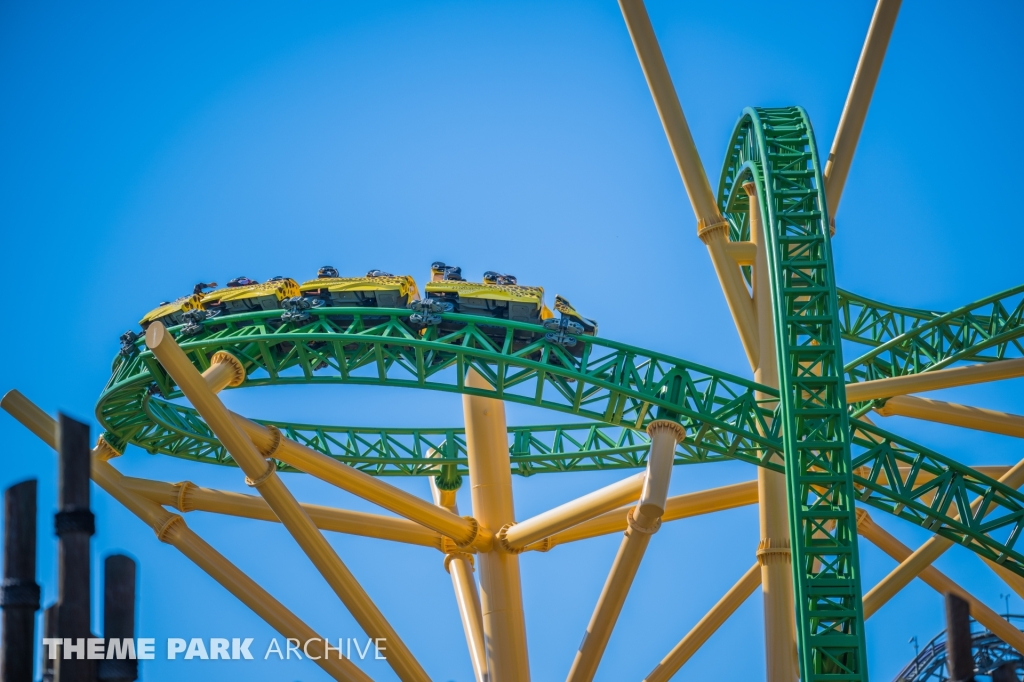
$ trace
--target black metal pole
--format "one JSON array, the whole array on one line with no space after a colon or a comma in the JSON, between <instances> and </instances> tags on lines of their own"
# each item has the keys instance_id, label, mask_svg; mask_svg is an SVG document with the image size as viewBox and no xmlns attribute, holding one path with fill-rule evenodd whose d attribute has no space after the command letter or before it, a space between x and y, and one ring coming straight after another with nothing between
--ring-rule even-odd
<instances>
[{"instance_id":1,"label":"black metal pole","mask_svg":"<svg viewBox=\"0 0 1024 682\"><path fill-rule=\"evenodd\" d=\"M993 671L991 678L991 682L1019 682L1019 679L1016 673L1018 666L1018 662L1011 661L1003 664Z\"/></svg>"},{"instance_id":2,"label":"black metal pole","mask_svg":"<svg viewBox=\"0 0 1024 682\"><path fill-rule=\"evenodd\" d=\"M43 617L43 638L57 638L57 613L58 605L55 603L49 606L44 610ZM48 657L47 652L44 647L42 682L55 682L55 660Z\"/></svg>"},{"instance_id":3,"label":"black metal pole","mask_svg":"<svg viewBox=\"0 0 1024 682\"><path fill-rule=\"evenodd\" d=\"M33 682L35 612L39 609L40 590L36 580L36 480L28 480L7 488L4 495L4 537L3 582L0 588L0 605L2 609L2 643L0 647L0 681L5 682Z\"/></svg>"},{"instance_id":4,"label":"black metal pole","mask_svg":"<svg viewBox=\"0 0 1024 682\"><path fill-rule=\"evenodd\" d=\"M136 564L130 557L115 554L107 557L104 564L104 636L108 652L112 638L122 640L134 638L135 622L135 606ZM98 665L98 679L102 682L133 682L138 679L137 659L106 659Z\"/></svg>"},{"instance_id":5,"label":"black metal pole","mask_svg":"<svg viewBox=\"0 0 1024 682\"><path fill-rule=\"evenodd\" d=\"M972 650L972 638L970 628L970 610L968 602L956 595L948 592L945 599L947 627L946 635L947 665L951 682L974 682L974 660Z\"/></svg>"},{"instance_id":6,"label":"black metal pole","mask_svg":"<svg viewBox=\"0 0 1024 682\"><path fill-rule=\"evenodd\" d=\"M94 518L90 508L90 480L91 462L89 426L60 413L58 423L59 465L58 495L59 511L55 517L55 530L59 540L58 580L59 584L58 637L65 639L62 655L56 662L56 681L61 682L93 682L95 663L87 659L87 639L91 637L90 618L90 548L91 536L94 532Z\"/></svg>"}]
</instances>

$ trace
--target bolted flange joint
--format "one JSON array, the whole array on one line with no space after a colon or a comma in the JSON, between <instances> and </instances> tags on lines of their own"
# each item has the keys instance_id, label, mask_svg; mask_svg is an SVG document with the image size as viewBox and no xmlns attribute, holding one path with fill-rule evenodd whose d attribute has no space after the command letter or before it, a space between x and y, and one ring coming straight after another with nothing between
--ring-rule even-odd
<instances>
[{"instance_id":1,"label":"bolted flange joint","mask_svg":"<svg viewBox=\"0 0 1024 682\"><path fill-rule=\"evenodd\" d=\"M789 539L775 540L766 537L759 542L756 556L758 564L762 566L775 563L791 563L791 556L790 543Z\"/></svg>"},{"instance_id":2,"label":"bolted flange joint","mask_svg":"<svg viewBox=\"0 0 1024 682\"><path fill-rule=\"evenodd\" d=\"M516 524L513 522L503 526L497 534L496 537L498 544L502 551L509 554L521 554L525 549L525 547L515 548L510 545L507 539L507 533L510 528Z\"/></svg>"},{"instance_id":3,"label":"bolted flange joint","mask_svg":"<svg viewBox=\"0 0 1024 682\"><path fill-rule=\"evenodd\" d=\"M712 237L716 234L721 232L727 235L730 226L728 222L720 217L718 217L718 221L709 223L704 219L698 219L698 236L704 244L708 244Z\"/></svg>"},{"instance_id":4,"label":"bolted flange joint","mask_svg":"<svg viewBox=\"0 0 1024 682\"><path fill-rule=\"evenodd\" d=\"M228 365L232 371L231 378L227 385L229 387L236 387L243 383L246 377L246 373L243 365L240 360L232 354L222 350L216 352L211 359L211 365L224 364Z\"/></svg>"},{"instance_id":5,"label":"bolted flange joint","mask_svg":"<svg viewBox=\"0 0 1024 682\"><path fill-rule=\"evenodd\" d=\"M674 436L677 443L682 442L686 436L686 431L684 427L678 423L674 421L666 419L656 419L649 423L646 429L647 435L653 439L657 431L662 430L670 430Z\"/></svg>"}]
</instances>

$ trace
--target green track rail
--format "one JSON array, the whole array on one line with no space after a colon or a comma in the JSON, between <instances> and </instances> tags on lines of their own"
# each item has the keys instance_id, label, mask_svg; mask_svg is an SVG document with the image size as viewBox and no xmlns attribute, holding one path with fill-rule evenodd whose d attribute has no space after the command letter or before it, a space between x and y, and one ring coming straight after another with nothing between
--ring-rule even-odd
<instances>
[{"instance_id":1,"label":"green track rail","mask_svg":"<svg viewBox=\"0 0 1024 682\"><path fill-rule=\"evenodd\" d=\"M520 472L643 467L646 455L639 433L658 406L680 415L689 435L676 454L688 461L726 457L782 471L782 439L767 425L775 416L753 397L760 390L774 403L778 391L698 365L602 339L581 337L588 350L578 359L543 341L513 353L509 343L496 343L480 329L505 329L509 340L516 329L538 329L519 323L449 314L444 317L467 325L455 334L417 336L404 323L408 310L372 310L373 324L364 324L367 309L319 309L310 324L300 328L268 325L279 316L269 312L218 318L225 330L178 340L198 369L206 369L214 352L225 349L245 361L249 377L240 388L302 383L396 386L474 394L543 407L606 422L601 428L588 424L516 429L512 449L523 454L532 469L513 462ZM1024 575L1024 556L1013 547L1024 522L1024 496L970 468L870 424L855 419L852 444L858 499L945 536ZM152 452L229 465L234 464L192 409L170 401L181 396L150 352L141 350L115 361L115 370L97 405L97 415L110 443L119 449L130 443ZM431 475L437 460L425 461L427 449L439 445L446 460L464 474L466 461L460 430L378 429L279 424L295 440L370 472L388 475ZM475 367L491 382L491 389L469 389L463 381L468 368ZM676 401L669 400L661 388L678 376L684 387ZM966 502L977 495L988 499L984 521ZM354 320L342 329L328 319L345 314Z\"/></svg>"},{"instance_id":2,"label":"green track rail","mask_svg":"<svg viewBox=\"0 0 1024 682\"><path fill-rule=\"evenodd\" d=\"M785 456L801 677L808 682L823 680L865 681L868 677L861 592L850 425L846 402L841 330L823 182L812 129L802 108L746 109L733 134L719 189L719 206L736 227L743 226L742 213L749 213L749 201L741 185L755 183L765 230L780 384L780 422Z\"/></svg>"}]
</instances>

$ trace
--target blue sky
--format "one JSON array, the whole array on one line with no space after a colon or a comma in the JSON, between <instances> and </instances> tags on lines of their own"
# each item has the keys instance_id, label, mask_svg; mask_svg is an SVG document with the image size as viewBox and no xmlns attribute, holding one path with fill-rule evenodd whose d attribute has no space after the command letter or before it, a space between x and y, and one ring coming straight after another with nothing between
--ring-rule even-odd
<instances>
[{"instance_id":1,"label":"blue sky","mask_svg":"<svg viewBox=\"0 0 1024 682\"><path fill-rule=\"evenodd\" d=\"M79 4L8 2L0 3L0 260L8 294L0 391L17 388L48 410L90 419L121 333L156 303L187 291L198 280L285 275L305 280L327 262L350 274L376 267L424 278L433 259L460 264L471 277L493 268L563 295L601 323L602 336L750 375L617 6L602 2L302 3ZM1022 108L1020 4L978 5L908 0L902 10L837 218L835 245L839 286L876 299L942 311L1021 283L1023 237L1013 115ZM808 111L824 154L832 139L874 3L751 2L683 3L650 0L649 10L706 169L717 179L729 134L743 106L803 105ZM667 524L653 541L597 679L640 679L753 562L758 534L755 508ZM95 486L94 576L104 555L123 550L139 560L139 635L157 638L252 636L263 652L273 631ZM436 680L470 680L471 673L448 577L434 551L331 535L332 543ZM522 557L531 661L536 681L564 679L619 541L608 537ZM275 525L192 514L188 523L319 631L334 638L358 636L355 624L284 532ZM458 396L338 386L321 392L265 389L226 394L228 405L247 414L358 425L450 425L462 421ZM890 680L909 657L911 635L925 641L942 627L942 601L918 581L867 623L872 678ZM55 507L55 455L2 413L4 456L0 487L34 476L40 480L40 575L46 604L56 596L55 545L46 519ZM729 665L731 679L764 675L760 596L753 596L677 677L707 680ZM327 677L309 662L154 662L142 666L145 680L318 680ZM891 417L881 424L968 463L1011 464L1024 455L1019 441ZM209 468L132 450L115 464L127 474L246 491L238 470ZM621 477L601 474L539 476L515 482L517 515L524 518ZM1006 588L969 553L954 548L939 566L1000 612ZM1021 380L936 394L940 398L1024 413ZM750 466L730 463L676 469L674 493L752 479ZM286 478L302 499L358 510L369 506L303 476ZM864 542L864 585L868 588L892 568L892 563ZM512 405L511 423L553 423L565 418ZM912 547L927 537L918 528L873 515ZM394 680L386 666L365 665L374 679ZM425 480L400 483L427 496Z\"/></svg>"}]
</instances>

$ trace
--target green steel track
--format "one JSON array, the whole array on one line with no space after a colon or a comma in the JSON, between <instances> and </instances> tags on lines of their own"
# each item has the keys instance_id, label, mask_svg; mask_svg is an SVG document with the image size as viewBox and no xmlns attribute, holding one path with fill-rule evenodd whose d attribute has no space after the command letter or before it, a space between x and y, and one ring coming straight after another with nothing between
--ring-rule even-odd
<instances>
[{"instance_id":1,"label":"green steel track","mask_svg":"<svg viewBox=\"0 0 1024 682\"><path fill-rule=\"evenodd\" d=\"M719 202L734 241L749 240L748 201L740 185L755 182L766 228L781 382L779 390L669 356L599 338L579 337L580 356L541 339L523 348L513 344L514 332L542 330L527 324L455 314L442 316L463 328L443 335L433 326L422 335L409 327L407 310L318 308L303 325L280 324L278 311L217 318L217 329L177 340L200 371L218 349L231 352L247 366L246 387L294 384L344 384L394 386L479 395L555 410L586 422L509 428L512 472L525 476L543 472L639 468L645 466L649 442L642 430L656 413L676 415L688 434L675 453L677 465L737 459L788 475L801 663L807 680L866 680L854 507L857 500L949 538L1024 577L1024 555L1014 547L1024 526L1024 495L957 462L857 418L876 403L846 405L844 384L929 371L955 365L1024 357L1024 285L945 313L885 305L835 288L821 174L810 124L801 108L746 110L733 135L719 189ZM118 356L96 409L107 440L118 450L131 443L149 452L232 466L233 462L194 410L174 401L182 395L140 340L131 354ZM329 426L263 421L278 426L288 437L370 474L382 476L435 475L439 464L427 454L436 449L459 473L467 473L463 428L402 429ZM464 378L474 368L491 384L487 390L467 388ZM856 358L843 365L843 351Z\"/></svg>"},{"instance_id":2,"label":"green steel track","mask_svg":"<svg viewBox=\"0 0 1024 682\"><path fill-rule=\"evenodd\" d=\"M683 461L728 457L781 471L782 441L767 423L775 415L755 400L754 391L762 391L774 402L777 391L727 374L604 339L580 337L588 348L579 359L541 341L516 353L481 332L478 323L507 331L532 328L520 323L449 314L444 317L467 324L461 331L443 336L418 337L403 324L408 310L373 310L373 326L362 324L366 309L319 309L313 321L300 329L267 325L279 315L269 312L218 318L226 329L178 341L199 369L205 369L214 351L227 349L245 362L249 375L242 387L306 383L397 386L482 395L605 421L603 429L588 424L513 429L517 472L636 468L645 465L644 441L632 431L647 424L655 407L678 413L689 434L678 452ZM856 419L852 441L859 500L948 537L1024 575L1024 557L1012 547L1024 523L1024 495L944 456ZM115 360L115 371L96 408L108 441L120 449L130 442L149 451L222 464L233 464L193 410L169 401L181 395L148 350ZM442 445L441 452L465 474L465 460L460 430L372 429L282 424L291 438L371 473L390 475L428 475L437 472L425 458L428 447ZM462 380L472 365L493 383L490 390L469 389ZM984 520L966 502L977 495L990 500ZM678 376L684 387L673 402L661 389ZM354 317L351 324L341 329L328 319L343 313Z\"/></svg>"},{"instance_id":3,"label":"green steel track","mask_svg":"<svg viewBox=\"0 0 1024 682\"><path fill-rule=\"evenodd\" d=\"M719 188L719 206L736 230L746 212L749 231L749 199L742 186L750 181L756 186L761 220L764 226L780 385L780 407L775 424L781 424L788 496L798 647L803 680L867 680L867 664L856 521L850 422L846 403L841 331L824 189L812 128L801 107L777 109L746 109L734 131Z\"/></svg>"}]
</instances>

